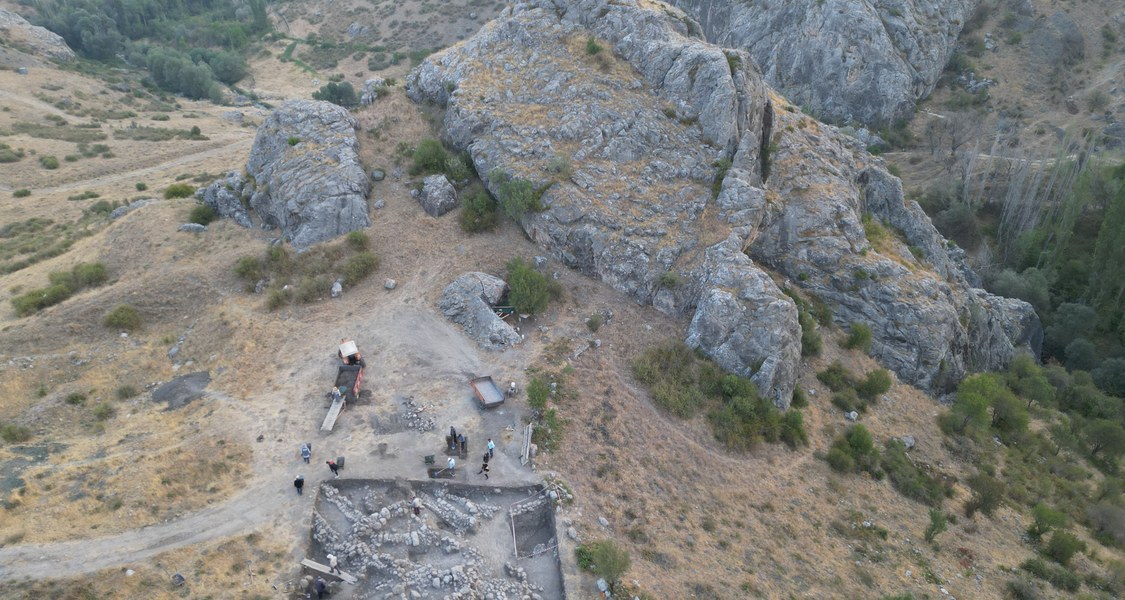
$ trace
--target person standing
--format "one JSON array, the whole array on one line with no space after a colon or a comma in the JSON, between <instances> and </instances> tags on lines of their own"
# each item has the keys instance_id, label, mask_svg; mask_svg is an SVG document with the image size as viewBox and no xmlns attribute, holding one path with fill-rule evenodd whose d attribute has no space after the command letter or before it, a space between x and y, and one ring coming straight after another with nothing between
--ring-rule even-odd
<instances>
[{"instance_id":1,"label":"person standing","mask_svg":"<svg viewBox=\"0 0 1125 600\"><path fill-rule=\"evenodd\" d=\"M454 426L450 426L450 449L456 452L458 441L457 432Z\"/></svg>"},{"instance_id":2,"label":"person standing","mask_svg":"<svg viewBox=\"0 0 1125 600\"><path fill-rule=\"evenodd\" d=\"M338 560L336 556L332 554L326 554L331 573L338 574L341 572L338 566Z\"/></svg>"},{"instance_id":3,"label":"person standing","mask_svg":"<svg viewBox=\"0 0 1125 600\"><path fill-rule=\"evenodd\" d=\"M489 459L493 458L494 454L495 445L492 438L488 438L487 444L487 448Z\"/></svg>"},{"instance_id":4,"label":"person standing","mask_svg":"<svg viewBox=\"0 0 1125 600\"><path fill-rule=\"evenodd\" d=\"M467 452L467 440L466 436L462 433L458 434L458 441L460 456L465 459Z\"/></svg>"},{"instance_id":5,"label":"person standing","mask_svg":"<svg viewBox=\"0 0 1125 600\"><path fill-rule=\"evenodd\" d=\"M413 509L413 513L415 516L419 516L421 511L422 505L420 498L418 496L414 496L411 503Z\"/></svg>"},{"instance_id":6,"label":"person standing","mask_svg":"<svg viewBox=\"0 0 1125 600\"><path fill-rule=\"evenodd\" d=\"M300 448L300 453L303 459L306 464L310 463L311 453L311 449L308 445L303 443Z\"/></svg>"},{"instance_id":7,"label":"person standing","mask_svg":"<svg viewBox=\"0 0 1125 600\"><path fill-rule=\"evenodd\" d=\"M304 481L303 475L298 475L295 479L293 484L296 489L298 496L303 495L303 491Z\"/></svg>"},{"instance_id":8,"label":"person standing","mask_svg":"<svg viewBox=\"0 0 1125 600\"><path fill-rule=\"evenodd\" d=\"M455 476L455 466L456 462L454 457L450 456L447 461L447 467L449 471L451 476Z\"/></svg>"},{"instance_id":9,"label":"person standing","mask_svg":"<svg viewBox=\"0 0 1125 600\"><path fill-rule=\"evenodd\" d=\"M481 470L477 474L483 474L487 480L489 477L489 455L487 452L483 454Z\"/></svg>"},{"instance_id":10,"label":"person standing","mask_svg":"<svg viewBox=\"0 0 1125 600\"><path fill-rule=\"evenodd\" d=\"M314 589L316 592L318 600L320 600L324 598L327 592L327 585L324 579L318 576L316 580L314 585Z\"/></svg>"},{"instance_id":11,"label":"person standing","mask_svg":"<svg viewBox=\"0 0 1125 600\"><path fill-rule=\"evenodd\" d=\"M338 479L339 476L338 469L338 465L332 460L328 460L326 463L330 469Z\"/></svg>"}]
</instances>

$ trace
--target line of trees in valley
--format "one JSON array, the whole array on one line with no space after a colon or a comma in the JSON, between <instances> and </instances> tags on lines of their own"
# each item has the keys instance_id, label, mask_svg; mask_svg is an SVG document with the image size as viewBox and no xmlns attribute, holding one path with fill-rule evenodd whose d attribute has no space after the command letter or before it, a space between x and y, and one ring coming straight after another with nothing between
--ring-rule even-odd
<instances>
[{"instance_id":1,"label":"line of trees in valley","mask_svg":"<svg viewBox=\"0 0 1125 600\"><path fill-rule=\"evenodd\" d=\"M197 99L209 98L216 101L221 99L219 83L232 84L243 78L247 72L243 51L263 34L271 30L264 0L78 0L33 0L32 4L38 15L37 23L60 35L70 47L84 57L96 60L112 60L120 56L132 65L148 69L155 84L163 89Z\"/></svg>"}]
</instances>

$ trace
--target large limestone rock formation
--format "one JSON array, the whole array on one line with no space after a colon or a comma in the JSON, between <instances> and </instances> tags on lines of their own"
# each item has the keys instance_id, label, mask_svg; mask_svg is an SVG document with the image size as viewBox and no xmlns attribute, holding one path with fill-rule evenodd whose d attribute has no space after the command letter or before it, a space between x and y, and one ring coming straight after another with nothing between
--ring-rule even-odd
<instances>
[{"instance_id":1,"label":"large limestone rock formation","mask_svg":"<svg viewBox=\"0 0 1125 600\"><path fill-rule=\"evenodd\" d=\"M698 38L699 25L676 8L646 0L537 0L512 6L470 40L429 58L407 78L410 97L444 106L446 132L453 144L467 150L494 196L509 178L526 180L542 192L543 211L524 214L520 223L529 236L557 259L667 313L692 318L685 338L730 370L751 377L778 406L787 407L801 360L797 308L775 282L785 278L833 305L838 323L867 322L876 334L874 354L910 382L937 388L959 377L966 367L1002 367L1022 342L1033 343L1038 324L1028 304L992 298L967 286L962 266L914 203L903 199L900 184L854 140L807 117L764 85L746 52L719 48ZM863 212L903 230L904 242L890 234L875 248L864 235ZM715 195L711 184L725 174Z\"/></svg>"},{"instance_id":2,"label":"large limestone rock formation","mask_svg":"<svg viewBox=\"0 0 1125 600\"><path fill-rule=\"evenodd\" d=\"M744 0L671 0L699 21L705 38L719 45L747 49L761 69L765 80L796 104L821 117L837 121L857 121L869 124L888 123L911 115L916 101L930 94L953 49L963 24L971 15L979 0L905 0L890 2L871 0L771 0L751 3Z\"/></svg>"},{"instance_id":3,"label":"large limestone rock formation","mask_svg":"<svg viewBox=\"0 0 1125 600\"><path fill-rule=\"evenodd\" d=\"M34 26L18 14L0 8L0 37L6 44L35 55L63 62L72 62L75 58L75 54L64 41L62 37L42 27Z\"/></svg>"},{"instance_id":4,"label":"large limestone rock formation","mask_svg":"<svg viewBox=\"0 0 1125 600\"><path fill-rule=\"evenodd\" d=\"M371 183L359 161L354 119L342 107L326 102L290 100L278 107L259 128L246 167L246 177L236 173L231 173L197 193L197 198L214 209L222 216L232 218L244 226L249 226L251 209L265 227L279 228L294 246L300 249L370 225L366 199Z\"/></svg>"}]
</instances>

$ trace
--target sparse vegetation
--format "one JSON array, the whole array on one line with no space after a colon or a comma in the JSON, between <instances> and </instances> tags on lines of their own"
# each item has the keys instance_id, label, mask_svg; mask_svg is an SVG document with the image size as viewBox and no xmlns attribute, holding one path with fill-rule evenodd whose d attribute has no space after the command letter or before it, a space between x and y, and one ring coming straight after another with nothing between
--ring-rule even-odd
<instances>
[{"instance_id":1,"label":"sparse vegetation","mask_svg":"<svg viewBox=\"0 0 1125 600\"><path fill-rule=\"evenodd\" d=\"M494 182L498 201L505 214L515 221L519 222L527 212L539 212L545 208L540 204L541 190L537 190L530 181L514 178L495 168L489 175L489 179Z\"/></svg>"},{"instance_id":2,"label":"sparse vegetation","mask_svg":"<svg viewBox=\"0 0 1125 600\"><path fill-rule=\"evenodd\" d=\"M49 170L53 170L58 168L60 164L59 160L55 156L49 155L39 156L39 162L42 167Z\"/></svg>"},{"instance_id":3,"label":"sparse vegetation","mask_svg":"<svg viewBox=\"0 0 1125 600\"><path fill-rule=\"evenodd\" d=\"M270 247L263 256L245 256L239 259L234 266L234 274L245 283L246 292L254 292L263 281L267 310L276 310L294 301L301 303L315 302L327 297L335 280L339 279L345 288L353 287L377 270L380 262L378 256L365 248L370 244L365 233L356 231L340 240L316 245L301 254L295 254L283 246Z\"/></svg>"},{"instance_id":4,"label":"sparse vegetation","mask_svg":"<svg viewBox=\"0 0 1125 600\"><path fill-rule=\"evenodd\" d=\"M25 188L21 188L13 191L13 197L20 198L27 197L31 195L31 191Z\"/></svg>"},{"instance_id":5,"label":"sparse vegetation","mask_svg":"<svg viewBox=\"0 0 1125 600\"><path fill-rule=\"evenodd\" d=\"M845 347L849 349L859 349L866 353L870 351L872 343L872 332L869 326L862 323L854 322L850 325L848 337L845 342Z\"/></svg>"},{"instance_id":6,"label":"sparse vegetation","mask_svg":"<svg viewBox=\"0 0 1125 600\"><path fill-rule=\"evenodd\" d=\"M359 101L354 88L349 82L329 82L311 95L316 100L331 102L345 108L352 108L358 105Z\"/></svg>"},{"instance_id":7,"label":"sparse vegetation","mask_svg":"<svg viewBox=\"0 0 1125 600\"><path fill-rule=\"evenodd\" d=\"M435 139L423 139L413 151L413 163L410 170L411 175L417 175L427 173L437 173L443 171L449 158L449 154L445 149L441 142Z\"/></svg>"},{"instance_id":8,"label":"sparse vegetation","mask_svg":"<svg viewBox=\"0 0 1125 600\"><path fill-rule=\"evenodd\" d=\"M803 427L803 418L797 408L791 408L784 416L769 400L760 397L753 382L746 378L728 374L711 361L698 357L692 349L680 342L648 351L633 363L633 375L648 386L654 403L678 417L689 418L701 412L706 413L716 438L731 450L750 450L762 441L771 442L783 441L793 447L803 445L807 440Z\"/></svg>"},{"instance_id":9,"label":"sparse vegetation","mask_svg":"<svg viewBox=\"0 0 1125 600\"><path fill-rule=\"evenodd\" d=\"M7 443L12 444L25 442L31 439L32 434L29 428L11 423L6 423L0 426L0 439L2 439Z\"/></svg>"},{"instance_id":10,"label":"sparse vegetation","mask_svg":"<svg viewBox=\"0 0 1125 600\"><path fill-rule=\"evenodd\" d=\"M122 140L145 141L157 142L178 139L193 141L205 141L211 139L201 134L199 126L193 126L190 130L161 128L156 127L138 126L139 127L121 128L115 129L113 133L114 139Z\"/></svg>"},{"instance_id":11,"label":"sparse vegetation","mask_svg":"<svg viewBox=\"0 0 1125 600\"><path fill-rule=\"evenodd\" d=\"M576 550L579 566L612 584L618 582L630 566L631 560L628 551L618 547L613 540L603 540L593 543L580 545Z\"/></svg>"},{"instance_id":12,"label":"sparse vegetation","mask_svg":"<svg viewBox=\"0 0 1125 600\"><path fill-rule=\"evenodd\" d=\"M98 286L105 282L108 276L105 267L100 263L79 263L69 272L52 272L49 276L50 285L46 288L36 289L10 299L17 316L24 317L61 302L84 289Z\"/></svg>"}]
</instances>

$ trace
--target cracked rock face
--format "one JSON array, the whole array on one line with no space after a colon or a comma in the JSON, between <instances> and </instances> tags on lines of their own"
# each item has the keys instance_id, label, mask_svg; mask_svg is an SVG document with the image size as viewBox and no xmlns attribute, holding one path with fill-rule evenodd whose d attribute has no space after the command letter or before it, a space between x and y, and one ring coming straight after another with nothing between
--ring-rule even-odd
<instances>
[{"instance_id":1,"label":"cracked rock face","mask_svg":"<svg viewBox=\"0 0 1125 600\"><path fill-rule=\"evenodd\" d=\"M800 332L795 305L774 280L817 294L835 309L837 323L869 323L875 335L874 355L909 382L936 389L972 368L1002 368L1021 344L1033 345L1038 324L1029 306L1019 301L987 301L970 288L966 269L914 203L903 199L900 183L853 140L813 120L766 87L746 52L719 48L699 39L700 25L672 6L645 0L536 0L511 6L469 40L428 58L406 80L409 97L445 107L444 130L456 147L467 150L493 196L500 195L508 178L524 180L540 191L544 211L523 213L520 223L528 236L556 259L670 315L691 318L686 338L728 370L753 378L764 395L787 408L800 364ZM863 212L902 231L873 246L864 235Z\"/></svg>"},{"instance_id":2,"label":"cracked rock face","mask_svg":"<svg viewBox=\"0 0 1125 600\"><path fill-rule=\"evenodd\" d=\"M509 287L504 281L494 276L480 272L469 272L460 276L446 287L437 307L449 318L463 327L467 336L486 349L501 350L519 343L521 339L514 329L495 314L492 307L501 301Z\"/></svg>"},{"instance_id":3,"label":"cracked rock face","mask_svg":"<svg viewBox=\"0 0 1125 600\"><path fill-rule=\"evenodd\" d=\"M264 227L278 228L297 250L370 226L366 198L371 183L358 159L354 120L343 107L326 102L290 100L278 107L259 127L246 167L246 176L233 172L197 193L197 198L214 209L221 216L235 219L240 225L250 226L252 210Z\"/></svg>"},{"instance_id":4,"label":"cracked rock face","mask_svg":"<svg viewBox=\"0 0 1125 600\"><path fill-rule=\"evenodd\" d=\"M837 122L856 121L870 125L890 123L911 116L916 101L927 96L933 89L954 48L963 23L970 18L979 0L906 0L890 2L871 0L770 0L766 2L747 2L743 0L670 0L700 22L704 37L715 44L746 49L758 64L766 81L796 104L821 117Z\"/></svg>"}]
</instances>

